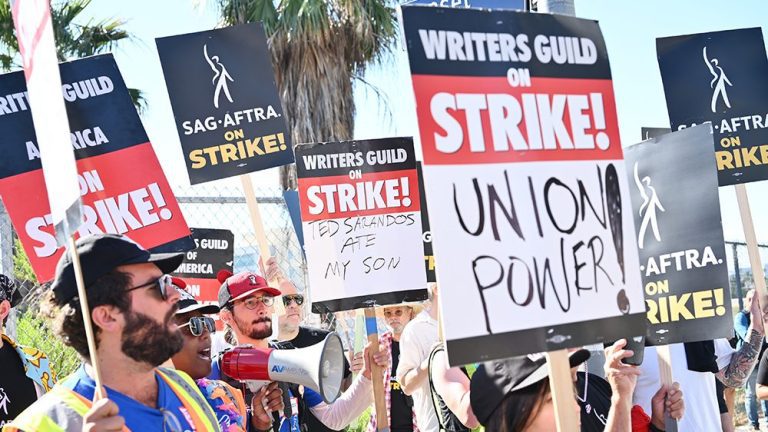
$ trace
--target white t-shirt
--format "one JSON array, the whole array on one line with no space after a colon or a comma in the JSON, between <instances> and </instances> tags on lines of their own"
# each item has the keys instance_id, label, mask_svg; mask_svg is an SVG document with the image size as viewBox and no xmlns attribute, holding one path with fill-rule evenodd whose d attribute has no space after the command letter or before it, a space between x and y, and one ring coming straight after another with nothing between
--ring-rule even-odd
<instances>
[{"instance_id":1,"label":"white t-shirt","mask_svg":"<svg viewBox=\"0 0 768 432\"><path fill-rule=\"evenodd\" d=\"M672 372L674 381L679 382L685 402L685 414L678 424L678 430L682 432L692 431L701 432L722 432L719 407L716 396L715 375L709 372L698 372L690 371L687 364L684 344L673 344L669 346L672 362ZM650 417L651 413L651 400L660 387L660 381L656 347L645 347L644 360L640 368L642 372L638 379L637 384L633 397L633 404L641 406ZM714 344L718 367L719 371L728 366L735 351L731 347L726 339L715 339Z\"/></svg>"},{"instance_id":2,"label":"white t-shirt","mask_svg":"<svg viewBox=\"0 0 768 432\"><path fill-rule=\"evenodd\" d=\"M398 369L403 370L408 370L418 367L421 362L427 358L432 347L438 339L438 332L437 321L431 318L426 311L422 311L411 321L404 328L400 341L400 357ZM439 425L431 397L428 379L425 378L412 394L418 427L420 431L427 432L438 431Z\"/></svg>"}]
</instances>

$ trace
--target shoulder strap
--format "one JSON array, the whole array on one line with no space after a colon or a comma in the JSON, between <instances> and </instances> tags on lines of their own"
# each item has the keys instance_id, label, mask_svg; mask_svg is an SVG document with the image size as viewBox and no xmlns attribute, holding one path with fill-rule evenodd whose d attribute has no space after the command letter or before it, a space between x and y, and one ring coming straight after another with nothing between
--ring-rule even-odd
<instances>
[{"instance_id":1,"label":"shoulder strap","mask_svg":"<svg viewBox=\"0 0 768 432\"><path fill-rule=\"evenodd\" d=\"M446 429L443 419L442 412L440 405L441 400L435 388L432 375L432 369L434 356L439 352L444 350L442 344L434 347L430 353L428 359L428 370L427 368L429 385L430 395L434 411L438 420L441 432Z\"/></svg>"},{"instance_id":2,"label":"shoulder strap","mask_svg":"<svg viewBox=\"0 0 768 432\"><path fill-rule=\"evenodd\" d=\"M174 392L192 415L198 417L204 430L214 430L218 429L218 421L211 407L191 378L182 372L168 368L158 367L158 372L169 384Z\"/></svg>"}]
</instances>

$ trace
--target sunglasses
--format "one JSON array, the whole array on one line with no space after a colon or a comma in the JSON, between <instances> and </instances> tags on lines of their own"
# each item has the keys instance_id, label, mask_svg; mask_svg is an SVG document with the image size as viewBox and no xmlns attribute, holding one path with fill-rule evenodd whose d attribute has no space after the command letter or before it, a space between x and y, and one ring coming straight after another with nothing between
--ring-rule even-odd
<instances>
[{"instance_id":1,"label":"sunglasses","mask_svg":"<svg viewBox=\"0 0 768 432\"><path fill-rule=\"evenodd\" d=\"M155 280L127 289L126 292L128 292L140 289L145 288L157 287L160 296L164 301L168 299L168 293L173 289L175 289L172 283L172 276L165 274Z\"/></svg>"},{"instance_id":2,"label":"sunglasses","mask_svg":"<svg viewBox=\"0 0 768 432\"><path fill-rule=\"evenodd\" d=\"M189 331L193 336L198 337L202 335L204 329L207 329L209 333L215 333L215 323L213 318L207 317L191 317L188 322L179 326L180 329L189 325Z\"/></svg>"},{"instance_id":3,"label":"sunglasses","mask_svg":"<svg viewBox=\"0 0 768 432\"><path fill-rule=\"evenodd\" d=\"M289 306L292 301L294 301L295 302L297 306L301 306L304 302L304 296L299 294L295 295L284 295L282 296L283 302L286 307Z\"/></svg>"},{"instance_id":4,"label":"sunglasses","mask_svg":"<svg viewBox=\"0 0 768 432\"><path fill-rule=\"evenodd\" d=\"M398 309L394 310L385 310L384 312L384 316L388 318L393 316L400 317L404 315L404 310L402 309Z\"/></svg>"}]
</instances>

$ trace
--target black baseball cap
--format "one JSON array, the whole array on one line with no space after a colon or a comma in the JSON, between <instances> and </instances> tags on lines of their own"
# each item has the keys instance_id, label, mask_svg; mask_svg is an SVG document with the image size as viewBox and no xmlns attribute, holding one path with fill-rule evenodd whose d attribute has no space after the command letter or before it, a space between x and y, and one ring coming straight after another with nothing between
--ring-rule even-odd
<instances>
[{"instance_id":1,"label":"black baseball cap","mask_svg":"<svg viewBox=\"0 0 768 432\"><path fill-rule=\"evenodd\" d=\"M472 410L480 423L485 425L508 394L527 387L541 381L549 375L545 355L542 353L506 359L486 362L480 365L471 378L470 391L470 399ZM571 367L575 367L586 361L590 356L590 352L583 349L571 352L569 358Z\"/></svg>"},{"instance_id":2,"label":"black baseball cap","mask_svg":"<svg viewBox=\"0 0 768 432\"><path fill-rule=\"evenodd\" d=\"M186 290L187 284L183 279L176 277L172 277L172 282L180 296L178 303L178 309L174 315L179 315L195 311L199 311L203 314L215 314L219 313L220 309L218 306L211 304L205 304L199 303L197 299L190 293Z\"/></svg>"},{"instance_id":3,"label":"black baseball cap","mask_svg":"<svg viewBox=\"0 0 768 432\"><path fill-rule=\"evenodd\" d=\"M170 253L152 254L137 243L125 236L112 234L95 234L79 238L76 242L76 249L80 259L83 275L84 284L86 289L98 279L120 266L134 264L153 263L164 273L171 273L183 262L184 253ZM77 296L77 288L72 260L71 252L68 248L58 261L53 282L51 287L54 293L56 302L61 305L66 304Z\"/></svg>"}]
</instances>

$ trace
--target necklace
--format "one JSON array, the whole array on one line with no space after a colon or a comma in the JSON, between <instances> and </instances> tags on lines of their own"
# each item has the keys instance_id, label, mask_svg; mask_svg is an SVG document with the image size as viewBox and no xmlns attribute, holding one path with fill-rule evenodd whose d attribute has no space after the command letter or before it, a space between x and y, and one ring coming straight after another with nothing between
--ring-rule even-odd
<instances>
[{"instance_id":1,"label":"necklace","mask_svg":"<svg viewBox=\"0 0 768 432\"><path fill-rule=\"evenodd\" d=\"M587 403L588 385L589 380L588 377L588 365L585 361L584 366L584 384L583 395L579 396L577 392L576 396L579 401L583 403L586 414L590 414L592 410L591 404Z\"/></svg>"}]
</instances>

